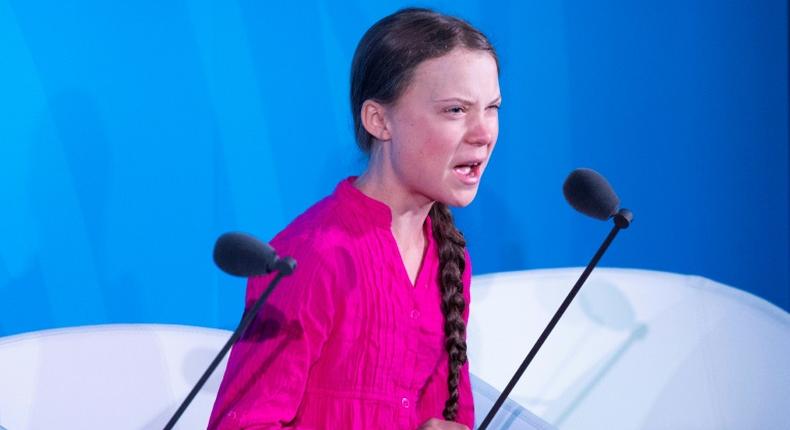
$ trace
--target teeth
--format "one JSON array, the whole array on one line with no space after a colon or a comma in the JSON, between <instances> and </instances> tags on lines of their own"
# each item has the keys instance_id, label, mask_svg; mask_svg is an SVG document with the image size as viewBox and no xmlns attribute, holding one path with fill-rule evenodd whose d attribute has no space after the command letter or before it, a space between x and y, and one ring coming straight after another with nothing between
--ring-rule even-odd
<instances>
[{"instance_id":1,"label":"teeth","mask_svg":"<svg viewBox=\"0 0 790 430\"><path fill-rule=\"evenodd\" d=\"M460 166L455 168L458 172L464 175L469 175L471 172L471 166L467 165L463 166Z\"/></svg>"}]
</instances>

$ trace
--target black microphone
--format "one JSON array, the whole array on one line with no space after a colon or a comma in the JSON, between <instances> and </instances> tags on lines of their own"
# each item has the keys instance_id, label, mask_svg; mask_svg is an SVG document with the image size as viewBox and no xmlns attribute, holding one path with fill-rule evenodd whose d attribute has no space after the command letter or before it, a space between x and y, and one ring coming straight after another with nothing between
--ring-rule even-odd
<instances>
[{"instance_id":1,"label":"black microphone","mask_svg":"<svg viewBox=\"0 0 790 430\"><path fill-rule=\"evenodd\" d=\"M586 168L579 168L570 173L563 184L563 194L570 205L578 211L591 217L601 220L606 220L617 213L620 204L620 200L606 179L594 170Z\"/></svg>"},{"instance_id":2,"label":"black microphone","mask_svg":"<svg viewBox=\"0 0 790 430\"><path fill-rule=\"evenodd\" d=\"M214 261L219 268L225 272L234 276L247 277L257 276L277 272L275 277L250 310L245 313L236 329L174 414L165 426L163 430L172 430L180 417L233 345L251 323L258 311L281 278L291 274L296 269L296 262L292 257L279 258L274 250L267 244L248 234L236 232L222 234L217 240L214 247L213 256Z\"/></svg>"},{"instance_id":3,"label":"black microphone","mask_svg":"<svg viewBox=\"0 0 790 430\"><path fill-rule=\"evenodd\" d=\"M631 210L618 208L621 202L606 179L593 169L581 168L573 171L566 179L563 185L563 193L570 205L580 212L597 219L604 220L614 218L614 226L578 280L522 363L501 394L477 430L485 430L491 422L498 411L561 317L607 249L619 230L627 228L633 219Z\"/></svg>"},{"instance_id":4,"label":"black microphone","mask_svg":"<svg viewBox=\"0 0 790 430\"><path fill-rule=\"evenodd\" d=\"M268 274L275 270L281 272L285 271L292 272L296 265L287 259L280 259L272 247L267 244L248 234L237 232L231 232L221 235L216 241L213 253L214 262L219 268L230 275L242 277L250 277Z\"/></svg>"},{"instance_id":5,"label":"black microphone","mask_svg":"<svg viewBox=\"0 0 790 430\"><path fill-rule=\"evenodd\" d=\"M570 173L563 184L563 193L569 204L578 211L591 217L605 221L613 217L617 230L627 228L633 219L633 214L630 210L619 208L620 200L607 180L596 171L588 168L578 168Z\"/></svg>"}]
</instances>

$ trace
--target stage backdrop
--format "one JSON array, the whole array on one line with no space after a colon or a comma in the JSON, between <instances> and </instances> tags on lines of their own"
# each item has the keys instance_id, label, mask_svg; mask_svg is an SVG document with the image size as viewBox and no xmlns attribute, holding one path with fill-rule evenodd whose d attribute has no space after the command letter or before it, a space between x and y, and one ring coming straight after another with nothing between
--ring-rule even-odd
<instances>
[{"instance_id":1,"label":"stage backdrop","mask_svg":"<svg viewBox=\"0 0 790 430\"><path fill-rule=\"evenodd\" d=\"M353 143L348 98L348 74L353 51L364 30L379 18L408 4L398 1L139 1L135 2L0 0L0 335L64 326L121 322L157 322L233 328L242 310L244 282L220 274L210 259L214 239L227 230L249 231L267 240L343 178L363 171L365 160ZM586 265L611 225L587 219L568 207L561 194L562 181L574 167L592 167L605 174L636 217L632 229L622 232L600 264L607 266L643 268L701 275L749 291L787 310L790 306L788 266L788 162L787 9L785 1L572 1L428 2L422 4L467 18L490 36L501 57L501 135L475 203L454 213L469 242L476 274L522 269Z\"/></svg>"}]
</instances>

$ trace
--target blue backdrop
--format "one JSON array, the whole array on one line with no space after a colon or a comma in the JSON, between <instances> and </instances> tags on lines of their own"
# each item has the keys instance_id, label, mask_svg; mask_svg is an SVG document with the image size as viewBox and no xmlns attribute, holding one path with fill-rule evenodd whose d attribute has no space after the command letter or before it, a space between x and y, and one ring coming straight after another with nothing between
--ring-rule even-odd
<instances>
[{"instance_id":1,"label":"blue backdrop","mask_svg":"<svg viewBox=\"0 0 790 430\"><path fill-rule=\"evenodd\" d=\"M268 240L294 217L333 189L339 179L363 171L365 160L353 143L347 96L350 58L363 31L379 18L407 4L399 1L301 2L215 1L132 2L0 0L0 335L64 326L117 322L162 322L232 328L242 310L244 282L219 274L209 258L215 237L226 230L246 230ZM503 103L499 143L475 203L455 214L470 243L475 273L586 264L610 227L575 213L563 200L560 185L571 168L592 167L606 175L637 219L615 242L601 265L653 269L701 275L744 289L790 310L788 206L789 198L787 16L786 1L566 1L558 2L428 2L422 4L467 18L489 35L501 54Z\"/></svg>"}]
</instances>

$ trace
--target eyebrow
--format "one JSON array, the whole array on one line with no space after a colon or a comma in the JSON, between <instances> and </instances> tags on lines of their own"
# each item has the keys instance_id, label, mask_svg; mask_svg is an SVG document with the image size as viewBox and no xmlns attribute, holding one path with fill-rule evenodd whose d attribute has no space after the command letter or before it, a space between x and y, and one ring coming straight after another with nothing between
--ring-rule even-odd
<instances>
[{"instance_id":1,"label":"eyebrow","mask_svg":"<svg viewBox=\"0 0 790 430\"><path fill-rule=\"evenodd\" d=\"M470 105L474 104L474 102L470 100L458 97L452 97L452 98L433 100L435 102L445 102L454 101L459 102L463 104ZM492 101L488 104L494 104L498 102L501 102L502 97L499 95Z\"/></svg>"}]
</instances>

